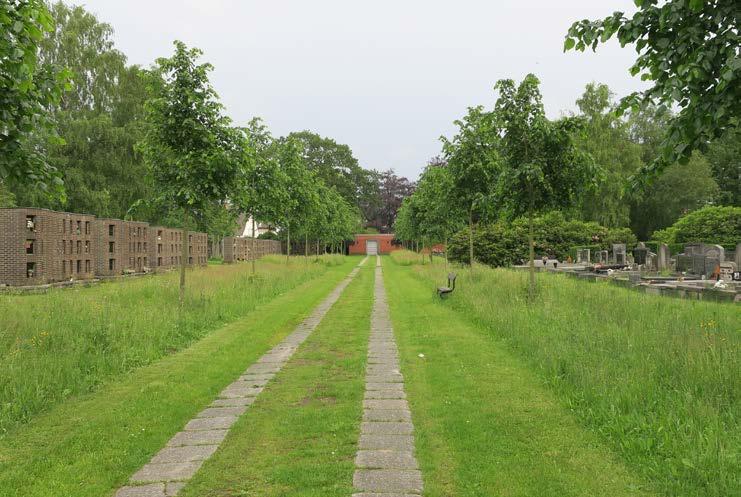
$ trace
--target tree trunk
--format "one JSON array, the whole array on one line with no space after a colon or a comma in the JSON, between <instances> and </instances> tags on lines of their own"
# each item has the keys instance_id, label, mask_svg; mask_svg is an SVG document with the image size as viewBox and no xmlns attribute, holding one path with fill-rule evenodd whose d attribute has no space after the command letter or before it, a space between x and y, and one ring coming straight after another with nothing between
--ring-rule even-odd
<instances>
[{"instance_id":1,"label":"tree trunk","mask_svg":"<svg viewBox=\"0 0 741 497\"><path fill-rule=\"evenodd\" d=\"M255 250L256 236L255 221L254 214L251 215L252 221L252 237L251 241L250 254L252 274L253 276L256 272L256 255Z\"/></svg>"},{"instance_id":2,"label":"tree trunk","mask_svg":"<svg viewBox=\"0 0 741 497\"><path fill-rule=\"evenodd\" d=\"M448 241L447 234L445 234L444 239L444 249L445 265L446 273L448 270Z\"/></svg>"},{"instance_id":3,"label":"tree trunk","mask_svg":"<svg viewBox=\"0 0 741 497\"><path fill-rule=\"evenodd\" d=\"M181 234L182 238L181 249L180 280L179 289L179 301L181 308L184 304L185 294L186 266L188 262L188 230L184 227Z\"/></svg>"},{"instance_id":4,"label":"tree trunk","mask_svg":"<svg viewBox=\"0 0 741 497\"><path fill-rule=\"evenodd\" d=\"M473 235L473 206L469 210L469 258L471 267L473 267L474 263Z\"/></svg>"},{"instance_id":5,"label":"tree trunk","mask_svg":"<svg viewBox=\"0 0 741 497\"><path fill-rule=\"evenodd\" d=\"M528 211L528 227L529 249L529 278L528 297L531 304L534 300L535 296L535 271L534 260L535 256L534 251L534 238L533 215L533 195L532 186L528 185L528 190L530 198L530 205Z\"/></svg>"},{"instance_id":6,"label":"tree trunk","mask_svg":"<svg viewBox=\"0 0 741 497\"><path fill-rule=\"evenodd\" d=\"M287 226L287 260L286 258L287 263L289 262L290 258L291 245L290 244L290 226Z\"/></svg>"}]
</instances>

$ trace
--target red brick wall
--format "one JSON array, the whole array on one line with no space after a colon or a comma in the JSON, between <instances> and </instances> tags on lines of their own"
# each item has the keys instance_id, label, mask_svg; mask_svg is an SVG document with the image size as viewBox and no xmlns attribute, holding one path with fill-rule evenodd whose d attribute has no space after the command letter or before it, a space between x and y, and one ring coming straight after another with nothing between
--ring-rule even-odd
<instances>
[{"instance_id":1,"label":"red brick wall","mask_svg":"<svg viewBox=\"0 0 741 497\"><path fill-rule=\"evenodd\" d=\"M387 254L395 250L398 250L402 247L391 244L395 237L393 234L359 234L356 235L353 243L349 247L349 254L366 254L366 241L371 240L377 241L378 247L379 254Z\"/></svg>"}]
</instances>

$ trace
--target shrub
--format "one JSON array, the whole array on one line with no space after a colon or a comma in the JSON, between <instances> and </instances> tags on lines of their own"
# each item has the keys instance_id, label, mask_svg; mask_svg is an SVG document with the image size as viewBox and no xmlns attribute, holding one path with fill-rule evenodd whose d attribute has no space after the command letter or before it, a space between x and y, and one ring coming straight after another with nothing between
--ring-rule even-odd
<instances>
[{"instance_id":1,"label":"shrub","mask_svg":"<svg viewBox=\"0 0 741 497\"><path fill-rule=\"evenodd\" d=\"M741 207L725 207L709 206L690 213L681 218L668 228L654 232L653 237L656 241L669 244L682 244L696 242L718 244L730 248L735 248L736 244L741 242Z\"/></svg>"},{"instance_id":2,"label":"shrub","mask_svg":"<svg viewBox=\"0 0 741 497\"><path fill-rule=\"evenodd\" d=\"M627 228L606 228L596 223L565 219L562 213L553 212L534 219L535 243L536 256L547 255L551 258L563 260L571 254L574 247L585 247L595 250L610 250L613 243L625 243L629 246L636 244L636 236ZM505 266L522 263L528 259L528 221L524 218L519 218L510 223L499 222L479 227L474 234L474 255L478 261L493 266ZM468 263L468 230L465 229L451 237L449 255L452 260Z\"/></svg>"},{"instance_id":3,"label":"shrub","mask_svg":"<svg viewBox=\"0 0 741 497\"><path fill-rule=\"evenodd\" d=\"M278 240L280 239L278 235L275 232L269 231L258 235L257 239L270 240Z\"/></svg>"}]
</instances>

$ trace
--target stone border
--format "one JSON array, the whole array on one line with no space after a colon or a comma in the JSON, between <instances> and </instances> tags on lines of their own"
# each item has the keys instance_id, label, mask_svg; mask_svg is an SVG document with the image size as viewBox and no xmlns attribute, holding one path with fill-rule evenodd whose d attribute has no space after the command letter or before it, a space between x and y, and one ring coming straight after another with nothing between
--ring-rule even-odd
<instances>
[{"instance_id":1,"label":"stone border","mask_svg":"<svg viewBox=\"0 0 741 497\"><path fill-rule=\"evenodd\" d=\"M218 448L233 425L255 400L264 388L289 360L303 342L308 338L359 271L359 266L365 263L367 256L357 267L353 269L292 333L253 364L234 382L226 387L212 403L187 423L182 431L175 434L161 451L130 478L129 484L116 491L115 497L166 497L175 496L195 474L201 466Z\"/></svg>"},{"instance_id":2,"label":"stone border","mask_svg":"<svg viewBox=\"0 0 741 497\"><path fill-rule=\"evenodd\" d=\"M414 454L414 430L404 388L397 348L390 319L381 269L381 258L377 256L375 274L374 305L371 318L371 326L366 374L366 389L363 404L364 410L358 449L355 461L356 468L353 479L353 487L361 493L354 493L352 497L411 497L422 494L423 488L422 475Z\"/></svg>"}]
</instances>

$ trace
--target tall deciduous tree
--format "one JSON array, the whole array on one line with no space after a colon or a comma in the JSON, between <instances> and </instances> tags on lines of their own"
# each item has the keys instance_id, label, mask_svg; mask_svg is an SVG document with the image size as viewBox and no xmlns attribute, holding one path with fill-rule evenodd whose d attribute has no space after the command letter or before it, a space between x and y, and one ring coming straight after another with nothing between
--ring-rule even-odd
<instances>
[{"instance_id":1,"label":"tall deciduous tree","mask_svg":"<svg viewBox=\"0 0 741 497\"><path fill-rule=\"evenodd\" d=\"M245 140L242 151L242 167L239 187L234 194L234 201L240 211L250 216L252 224L251 256L252 264L252 274L256 272L255 247L255 226L256 220L277 224L280 222L283 205L288 201L287 182L288 178L280 167L275 156L275 150L274 141L267 128L259 118L253 118L243 131Z\"/></svg>"},{"instance_id":2,"label":"tall deciduous tree","mask_svg":"<svg viewBox=\"0 0 741 497\"><path fill-rule=\"evenodd\" d=\"M500 80L495 87L500 93L494 110L498 133L501 137L500 147L502 158L502 168L497 187L497 196L513 218L524 214L528 216L529 233L529 255L530 271L529 298L534 299L535 282L533 217L537 212L551 208L564 208L573 206L586 187L592 182L595 173L590 157L579 150L575 145L573 135L579 124L578 120L569 117L552 123L545 116L539 89L539 80L529 73L519 85L509 79Z\"/></svg>"},{"instance_id":3,"label":"tall deciduous tree","mask_svg":"<svg viewBox=\"0 0 741 497\"><path fill-rule=\"evenodd\" d=\"M580 211L584 219L598 222L601 226L612 227L626 227L630 221L630 200L625 193L625 183L628 177L637 172L643 164L641 156L641 146L631 141L628 123L615 115L612 100L612 94L606 85L589 83L581 97L576 102L585 123L583 130L577 137L577 143L580 148L591 155L602 171L599 182L595 188L586 192L581 200Z\"/></svg>"},{"instance_id":4,"label":"tall deciduous tree","mask_svg":"<svg viewBox=\"0 0 741 497\"><path fill-rule=\"evenodd\" d=\"M0 184L6 181L21 184L31 184L56 196L62 195L62 182L55 168L48 163L44 147L32 141L34 134L55 136L56 131L47 111L58 103L64 89L67 85L68 73L38 59L38 48L46 32L53 31L53 20L42 0L10 1L0 2Z\"/></svg>"},{"instance_id":5,"label":"tall deciduous tree","mask_svg":"<svg viewBox=\"0 0 741 497\"><path fill-rule=\"evenodd\" d=\"M679 113L671 119L657 159L643 168L643 174L635 177L633 183L636 187L642 178L653 176L678 160L687 161L695 149L705 151L709 142L721 136L726 130L738 127L741 116L741 57L738 50L741 45L741 32L739 28L739 4L737 0L634 0L639 10L629 19L620 11L600 21L581 20L570 27L564 43L564 50L576 49L582 51L589 47L593 49L616 35L621 45L634 44L638 57L629 72L653 83L646 91L633 93L622 100L621 109L651 104L680 108Z\"/></svg>"},{"instance_id":6,"label":"tall deciduous tree","mask_svg":"<svg viewBox=\"0 0 741 497\"><path fill-rule=\"evenodd\" d=\"M473 238L475 220L485 212L492 191L492 187L497 178L499 162L497 150L498 138L491 114L479 106L469 108L466 116L461 120L454 121L459 130L451 141L442 136L444 157L447 161L453 181L453 199L458 207L467 214L469 229L469 260L473 266L474 260Z\"/></svg>"},{"instance_id":7,"label":"tall deciduous tree","mask_svg":"<svg viewBox=\"0 0 741 497\"><path fill-rule=\"evenodd\" d=\"M183 42L175 41L175 54L170 58L159 58L155 70L161 83L152 89L154 96L146 104L147 129L141 147L158 190L165 201L183 210L189 219L211 202L226 199L234 190L240 167L238 157L242 152L241 145L228 117L224 116L218 98L209 81L208 74L213 68L209 63L197 64L202 52L197 49L189 49ZM185 283L185 267L188 262L188 230L184 228L182 234L182 246L180 282L180 301L184 301Z\"/></svg>"}]
</instances>

